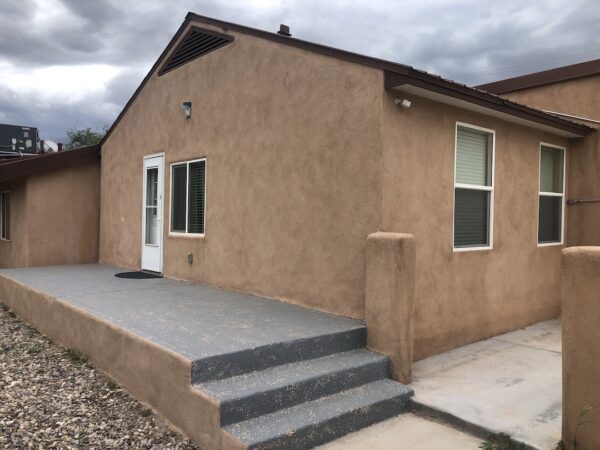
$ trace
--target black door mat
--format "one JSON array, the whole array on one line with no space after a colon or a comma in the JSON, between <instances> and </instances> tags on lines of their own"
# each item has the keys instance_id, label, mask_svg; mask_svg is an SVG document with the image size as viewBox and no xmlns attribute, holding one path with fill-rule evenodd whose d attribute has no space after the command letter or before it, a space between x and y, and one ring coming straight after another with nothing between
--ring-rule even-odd
<instances>
[{"instance_id":1,"label":"black door mat","mask_svg":"<svg viewBox=\"0 0 600 450\"><path fill-rule=\"evenodd\" d=\"M162 276L158 274L154 274L142 271L133 271L131 272L124 272L115 274L115 277L127 279L143 279L162 278Z\"/></svg>"}]
</instances>

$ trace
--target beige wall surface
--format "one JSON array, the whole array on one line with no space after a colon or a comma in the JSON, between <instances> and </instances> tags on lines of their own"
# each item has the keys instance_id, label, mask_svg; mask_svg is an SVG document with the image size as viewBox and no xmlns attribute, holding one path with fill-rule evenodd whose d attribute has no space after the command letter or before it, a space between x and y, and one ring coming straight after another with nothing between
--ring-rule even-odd
<instances>
[{"instance_id":1,"label":"beige wall surface","mask_svg":"<svg viewBox=\"0 0 600 450\"><path fill-rule=\"evenodd\" d=\"M363 317L364 300L366 236L379 227L380 167L379 107L381 103L383 72L237 33L234 42L164 75L152 77L102 148L102 186L100 259L104 262L135 268L140 268L142 192L142 167L144 155L166 152L163 273L167 276L200 281L230 289L275 297L348 316ZM169 163L207 157L206 238L169 237ZM192 118L186 119L181 110L182 101L192 101ZM192 266L186 261L189 253L194 257Z\"/></svg>"},{"instance_id":2,"label":"beige wall surface","mask_svg":"<svg viewBox=\"0 0 600 450\"><path fill-rule=\"evenodd\" d=\"M25 179L20 179L9 183L0 184L0 192L6 191L10 191L10 240L0 240L0 268L17 267L27 266L28 245L27 232L26 203L27 187Z\"/></svg>"},{"instance_id":3,"label":"beige wall surface","mask_svg":"<svg viewBox=\"0 0 600 450\"><path fill-rule=\"evenodd\" d=\"M600 120L600 97L598 93L600 89L600 75L595 75L546 85L502 94L502 96L521 103L541 109L588 118L596 120ZM592 125L590 122L585 124Z\"/></svg>"},{"instance_id":4,"label":"beige wall surface","mask_svg":"<svg viewBox=\"0 0 600 450\"><path fill-rule=\"evenodd\" d=\"M46 172L19 179L6 185L1 190L11 190L11 242L0 241L0 268L89 263L98 262L100 161Z\"/></svg>"},{"instance_id":5,"label":"beige wall surface","mask_svg":"<svg viewBox=\"0 0 600 450\"><path fill-rule=\"evenodd\" d=\"M416 244L416 283L415 292L414 355L417 359L536 322L558 316L560 309L560 259L562 246L537 247L540 142L570 146L563 138L416 97L408 97L414 102L409 110L398 108L393 103L394 96L387 95L384 102L383 211L382 230L392 232L406 232L414 235ZM457 121L494 130L496 134L494 178L493 250L460 252L453 252L453 220L455 129Z\"/></svg>"},{"instance_id":6,"label":"beige wall surface","mask_svg":"<svg viewBox=\"0 0 600 450\"><path fill-rule=\"evenodd\" d=\"M570 146L563 138L415 97L410 110L398 109L383 88L383 72L241 34L234 34L235 42L159 77L152 76L103 147L100 246L100 261L133 268L140 268L143 156L165 152L164 275L286 300L342 315L364 318L366 237L377 230L415 234L417 252L415 298L415 358L419 358L559 315L560 246L537 247L539 141ZM456 120L497 130L494 250L458 253L452 252L454 149ZM207 157L207 186L206 237L200 238L169 236L169 163ZM184 101L192 101L192 119L185 119L179 105ZM191 252L194 264L186 262Z\"/></svg>"},{"instance_id":7,"label":"beige wall surface","mask_svg":"<svg viewBox=\"0 0 600 450\"><path fill-rule=\"evenodd\" d=\"M567 249L563 252L562 295L563 399L563 440L567 449L600 449L600 391L597 386L600 375L600 329L597 325L600 321L600 304L597 299L600 288L600 247L575 247ZM593 408L592 412L587 412L583 418L579 416L589 407ZM577 423L583 419L586 423L578 427Z\"/></svg>"},{"instance_id":8,"label":"beige wall surface","mask_svg":"<svg viewBox=\"0 0 600 450\"><path fill-rule=\"evenodd\" d=\"M600 75L596 75L503 94L507 98L539 108L592 119L600 122ZM568 179L569 187L569 197L575 199L600 199L600 144L599 132L594 132L585 139L573 140L571 146L573 151L569 152L570 167ZM570 226L567 240L568 246L591 245L600 245L600 202L576 204L567 208ZM596 128L600 128L600 124L587 121L583 121L586 125Z\"/></svg>"}]
</instances>

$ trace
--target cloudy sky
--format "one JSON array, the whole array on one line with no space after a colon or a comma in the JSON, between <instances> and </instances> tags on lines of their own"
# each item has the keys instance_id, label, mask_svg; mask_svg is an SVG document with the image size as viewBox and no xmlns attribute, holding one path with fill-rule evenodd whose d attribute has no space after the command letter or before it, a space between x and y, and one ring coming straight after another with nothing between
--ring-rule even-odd
<instances>
[{"instance_id":1,"label":"cloudy sky","mask_svg":"<svg viewBox=\"0 0 600 450\"><path fill-rule=\"evenodd\" d=\"M461 82L475 84L583 61L600 58L600 2L596 0L356 0L89 0L0 0L0 123L38 126L44 139L65 140L66 128L87 126L98 128L111 124L189 11L266 30L277 31L279 23L289 24L295 37L412 65Z\"/></svg>"}]
</instances>

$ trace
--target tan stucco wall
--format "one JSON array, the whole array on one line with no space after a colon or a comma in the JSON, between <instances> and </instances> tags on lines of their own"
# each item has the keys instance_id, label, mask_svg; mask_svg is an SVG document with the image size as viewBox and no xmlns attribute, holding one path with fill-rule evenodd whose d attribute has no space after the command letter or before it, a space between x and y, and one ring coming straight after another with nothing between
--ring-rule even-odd
<instances>
[{"instance_id":1,"label":"tan stucco wall","mask_svg":"<svg viewBox=\"0 0 600 450\"><path fill-rule=\"evenodd\" d=\"M600 375L600 326L600 304L597 299L600 288L600 247L574 247L563 251L562 293L563 400L563 440L567 449L600 449L600 391L597 386ZM581 414L588 407L592 407L593 411L582 418ZM580 421L587 422L578 427Z\"/></svg>"},{"instance_id":2,"label":"tan stucco wall","mask_svg":"<svg viewBox=\"0 0 600 450\"><path fill-rule=\"evenodd\" d=\"M502 96L527 105L546 110L578 116L598 120L600 120L600 97L598 94L600 87L600 75L595 75L541 86L517 91L504 94Z\"/></svg>"},{"instance_id":3,"label":"tan stucco wall","mask_svg":"<svg viewBox=\"0 0 600 450\"><path fill-rule=\"evenodd\" d=\"M414 355L417 359L539 321L558 316L560 309L560 253L562 246L537 247L539 158L540 141L570 147L565 139L521 126L411 96L412 107L407 110L395 107L393 95L387 95L384 103L383 212L382 230L393 232L406 232L414 235L416 243L416 268L414 340ZM493 250L453 252L453 216L455 131L456 121L496 130L493 242Z\"/></svg>"},{"instance_id":4,"label":"tan stucco wall","mask_svg":"<svg viewBox=\"0 0 600 450\"><path fill-rule=\"evenodd\" d=\"M5 184L2 190L9 190L11 194L11 242L0 241L0 268L68 264L89 263L98 262L98 253L100 185L100 160L94 162L40 173Z\"/></svg>"},{"instance_id":5,"label":"tan stucco wall","mask_svg":"<svg viewBox=\"0 0 600 450\"><path fill-rule=\"evenodd\" d=\"M600 75L591 76L503 94L507 98L539 108L592 119L600 122ZM600 139L597 132L593 132L587 139L574 139L571 144L572 150L569 154L570 166L568 179L569 187L569 198L578 199L600 199L600 144ZM570 226L567 240L568 246L589 245L600 245L600 202L573 205L567 208ZM600 128L600 124L587 121L581 121L587 125L596 129Z\"/></svg>"},{"instance_id":6,"label":"tan stucco wall","mask_svg":"<svg viewBox=\"0 0 600 450\"><path fill-rule=\"evenodd\" d=\"M25 179L21 179L8 183L0 184L0 192L6 191L10 191L10 240L0 240L0 268L27 266L28 253L28 249L26 209L27 185Z\"/></svg>"},{"instance_id":7,"label":"tan stucco wall","mask_svg":"<svg viewBox=\"0 0 600 450\"><path fill-rule=\"evenodd\" d=\"M416 359L560 314L559 286L560 246L538 248L537 243L539 141L570 146L567 140L539 131L415 97L413 107L406 111L393 105L393 96L384 91L381 71L236 33L234 43L160 77L152 76L103 147L100 261L133 268L140 268L143 156L165 151L164 275L286 300L342 315L364 318L366 237L377 230L415 234L417 252L415 298L415 355ZM454 143L456 120L496 130L496 183L493 251L452 253ZM207 213L205 238L169 237L169 163L207 157ZM182 101L192 101L192 118L186 121L180 108ZM193 266L187 263L187 254L194 254Z\"/></svg>"},{"instance_id":8,"label":"tan stucco wall","mask_svg":"<svg viewBox=\"0 0 600 450\"><path fill-rule=\"evenodd\" d=\"M366 236L377 229L379 221L380 165L379 109L384 75L379 71L245 35L235 34L235 42L165 75L151 78L102 149L102 188L100 258L102 262L140 268L143 156L159 152L166 153L164 235L164 274L171 277L202 281L218 286L278 298L353 317L363 316ZM206 238L169 237L169 163L207 157ZM186 121L180 106L183 101L192 101L192 117ZM187 254L194 254L193 266L187 263Z\"/></svg>"}]
</instances>

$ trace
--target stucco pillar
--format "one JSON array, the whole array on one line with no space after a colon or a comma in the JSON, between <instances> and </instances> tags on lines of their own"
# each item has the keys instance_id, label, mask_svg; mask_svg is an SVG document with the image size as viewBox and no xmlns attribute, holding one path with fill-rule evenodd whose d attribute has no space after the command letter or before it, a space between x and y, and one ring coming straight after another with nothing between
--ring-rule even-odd
<instances>
[{"instance_id":1,"label":"stucco pillar","mask_svg":"<svg viewBox=\"0 0 600 450\"><path fill-rule=\"evenodd\" d=\"M572 247L563 250L562 261L562 305L563 387L563 440L567 449L572 450L575 438L578 449L600 449L600 247ZM586 413L583 418L587 423L577 426L580 416L587 407L592 407L594 411Z\"/></svg>"},{"instance_id":2,"label":"stucco pillar","mask_svg":"<svg viewBox=\"0 0 600 450\"><path fill-rule=\"evenodd\" d=\"M395 380L405 383L410 383L412 376L413 348L413 325L415 261L415 243L413 235L400 233L377 232L369 235L367 240L365 317L367 324L368 347L389 356L392 363L392 375Z\"/></svg>"}]
</instances>

